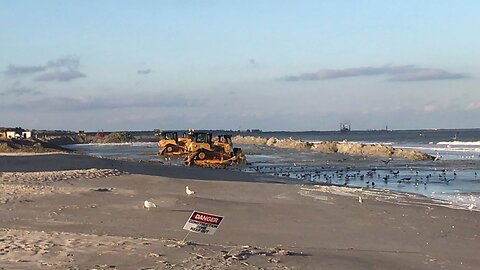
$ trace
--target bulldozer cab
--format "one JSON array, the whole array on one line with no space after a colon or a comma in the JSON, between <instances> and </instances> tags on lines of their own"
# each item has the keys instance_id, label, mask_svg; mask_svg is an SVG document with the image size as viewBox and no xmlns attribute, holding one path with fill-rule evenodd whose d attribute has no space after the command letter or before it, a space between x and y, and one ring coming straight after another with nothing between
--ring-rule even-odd
<instances>
[{"instance_id":1,"label":"bulldozer cab","mask_svg":"<svg viewBox=\"0 0 480 270\"><path fill-rule=\"evenodd\" d=\"M215 141L213 146L215 151L224 152L222 153L230 154L232 151L233 144L232 142L231 135L218 135L217 140Z\"/></svg>"},{"instance_id":2,"label":"bulldozer cab","mask_svg":"<svg viewBox=\"0 0 480 270\"><path fill-rule=\"evenodd\" d=\"M160 149L164 148L168 145L177 145L178 141L177 132L172 132L174 131L168 132L162 131L158 133L158 135L160 138L159 142L158 140L158 145Z\"/></svg>"},{"instance_id":3,"label":"bulldozer cab","mask_svg":"<svg viewBox=\"0 0 480 270\"><path fill-rule=\"evenodd\" d=\"M233 145L231 135L218 135L218 139L217 141L221 143L225 143L231 145Z\"/></svg>"},{"instance_id":4,"label":"bulldozer cab","mask_svg":"<svg viewBox=\"0 0 480 270\"><path fill-rule=\"evenodd\" d=\"M206 143L211 144L212 138L212 134L210 133L193 133L192 136L192 141L196 142L197 143Z\"/></svg>"},{"instance_id":5,"label":"bulldozer cab","mask_svg":"<svg viewBox=\"0 0 480 270\"><path fill-rule=\"evenodd\" d=\"M186 146L190 139L182 137L183 138L178 138L177 132L171 131L169 132L160 132L159 135L160 139L158 142L159 150L159 154L162 155L182 155L187 154L187 151Z\"/></svg>"},{"instance_id":6,"label":"bulldozer cab","mask_svg":"<svg viewBox=\"0 0 480 270\"><path fill-rule=\"evenodd\" d=\"M212 151L212 133L194 132L189 134L191 141L188 146L188 150L189 152L193 152L201 148Z\"/></svg>"},{"instance_id":7,"label":"bulldozer cab","mask_svg":"<svg viewBox=\"0 0 480 270\"><path fill-rule=\"evenodd\" d=\"M178 137L177 132L173 132L174 131L170 132L160 132L159 134L160 140L172 140L177 141L178 139Z\"/></svg>"}]
</instances>

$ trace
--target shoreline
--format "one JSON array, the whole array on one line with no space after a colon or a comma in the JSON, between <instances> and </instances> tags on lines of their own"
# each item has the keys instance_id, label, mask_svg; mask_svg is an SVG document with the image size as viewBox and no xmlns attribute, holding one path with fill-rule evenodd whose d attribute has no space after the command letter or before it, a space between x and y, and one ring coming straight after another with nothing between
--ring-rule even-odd
<instances>
[{"instance_id":1,"label":"shoreline","mask_svg":"<svg viewBox=\"0 0 480 270\"><path fill-rule=\"evenodd\" d=\"M2 174L2 190L14 196L0 204L0 228L4 235L0 244L0 267L42 269L47 266L63 269L72 266L79 268L116 269L146 268L161 269L366 269L437 269L442 266L452 269L474 269L480 262L475 251L480 249L480 237L477 230L480 225L480 214L476 211L460 211L446 207L426 198L372 189L351 188L283 182L268 176L227 170L181 167L158 164L102 159L81 155L61 155L0 157L0 171L23 171L27 173L14 176L7 172ZM182 228L193 209L226 216L215 236L190 234L185 245L179 242L187 234ZM146 210L142 208L144 199L157 203L157 208ZM196 191L194 196L186 196L185 185ZM54 174L34 172L56 170Z\"/></svg>"},{"instance_id":2,"label":"shoreline","mask_svg":"<svg viewBox=\"0 0 480 270\"><path fill-rule=\"evenodd\" d=\"M68 158L76 155L80 159L72 158L73 160L67 163L71 164L79 163L76 165L63 167L54 166L46 171L93 169L111 169L111 168L124 171L131 174L141 173L144 168L141 164L146 164L151 165L146 175L167 176L172 177L172 174L162 174L160 168L168 168L167 170L175 171L175 174L181 174L184 168L187 175L195 174L196 180L211 180L210 170L223 171L227 174L231 173L235 175L234 181L241 181L263 183L275 183L291 185L319 186L326 187L350 188L360 190L382 192L418 197L427 200L439 202L445 207L453 209L463 210L467 210L468 205L463 205L446 199L413 192L384 188L367 187L356 185L345 186L341 184L335 183L313 182L294 178L275 176L270 173L246 171L234 169L224 168L218 169L193 167L187 167L179 165L166 164L161 161L140 160L129 158L121 158L92 156L79 151L67 152L27 153L4 155L0 154L0 158L17 157L19 158L24 157L41 158L38 160L33 160L34 164L39 162L42 163L42 156L58 156L53 163L61 164L62 156ZM0 174L3 172L32 172L29 166L20 166L18 171L4 169L12 164L4 163L3 170L0 162ZM345 164L340 163L332 166L349 166L349 163ZM477 207L468 211L480 211L480 208ZM158 168L158 173L153 172L154 168ZM20 162L32 162L27 159ZM45 171L41 167L36 170ZM139 164L138 166L133 164Z\"/></svg>"},{"instance_id":3,"label":"shoreline","mask_svg":"<svg viewBox=\"0 0 480 270\"><path fill-rule=\"evenodd\" d=\"M63 152L60 151L56 152L11 152L13 153L5 152L0 152L0 156L8 156L12 157L19 156L35 156L50 155L54 155L65 154L65 155L69 154L73 154L75 153Z\"/></svg>"},{"instance_id":4,"label":"shoreline","mask_svg":"<svg viewBox=\"0 0 480 270\"><path fill-rule=\"evenodd\" d=\"M359 186L346 186L334 183L320 183L305 181L285 181L284 178L272 176L272 178L278 181L261 181L253 183L263 183L268 184L268 183L310 187L332 189L337 188L340 190L354 190L361 193L364 191L375 194L378 196L384 193L407 197L435 202L440 202L435 206L442 206L448 208L462 210L468 210L460 206L456 207L450 202L445 200L432 198L425 195L412 192L377 188L367 188ZM84 171L95 170L100 168L85 168L79 169L52 170L28 171L0 171L0 177L3 174L28 174L37 173L37 176L41 176L41 174L49 174L57 172L61 173L65 173L79 171ZM98 157L89 156L89 155L81 153L76 155L82 155L96 159L100 159L112 161L119 161L133 163L150 163L170 167L181 168L184 166L170 165L166 165L159 161L151 161L122 158ZM37 157L51 155L72 155L73 153L57 152L59 153L52 152L47 153L15 153L19 155L4 155L0 152L0 157L12 157L16 156L21 157L26 157L33 156ZM238 173L248 176L252 174L259 177L264 176L264 174L256 172L248 172L238 171ZM209 169L211 168L196 168L202 170ZM348 192L342 192L346 197ZM472 211L480 211L479 209L475 209ZM196 179L199 180L209 180L207 179ZM225 171L229 169L221 169ZM235 180L241 182L243 180Z\"/></svg>"}]
</instances>

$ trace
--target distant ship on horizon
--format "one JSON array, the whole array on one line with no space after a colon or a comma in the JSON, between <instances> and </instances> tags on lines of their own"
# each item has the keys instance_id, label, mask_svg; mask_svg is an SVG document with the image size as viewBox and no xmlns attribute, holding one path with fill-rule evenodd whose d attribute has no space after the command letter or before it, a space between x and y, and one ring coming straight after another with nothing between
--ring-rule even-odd
<instances>
[{"instance_id":1,"label":"distant ship on horizon","mask_svg":"<svg viewBox=\"0 0 480 270\"><path fill-rule=\"evenodd\" d=\"M350 132L351 130L351 125L346 123L340 123L340 127L339 131L342 132Z\"/></svg>"}]
</instances>

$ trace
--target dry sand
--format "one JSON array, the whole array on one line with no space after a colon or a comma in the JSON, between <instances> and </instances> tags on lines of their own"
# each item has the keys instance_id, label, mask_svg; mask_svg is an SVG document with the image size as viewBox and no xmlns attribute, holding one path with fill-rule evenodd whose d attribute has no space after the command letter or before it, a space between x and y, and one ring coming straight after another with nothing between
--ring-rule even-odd
<instances>
[{"instance_id":1,"label":"dry sand","mask_svg":"<svg viewBox=\"0 0 480 270\"><path fill-rule=\"evenodd\" d=\"M2 198L9 198L0 202L0 269L97 269L477 269L480 264L480 212L450 209L441 203L406 194L349 188L253 182L276 180L259 175L238 173L222 170L168 167L159 164L105 160L75 155L51 155L24 157L0 157ZM182 228L193 209L226 216L215 236L190 234L185 245L179 241L187 234ZM142 209L144 199L155 202L158 207L150 210ZM198 192L193 196L186 196L185 185ZM42 170L50 172L35 173Z\"/></svg>"}]
</instances>

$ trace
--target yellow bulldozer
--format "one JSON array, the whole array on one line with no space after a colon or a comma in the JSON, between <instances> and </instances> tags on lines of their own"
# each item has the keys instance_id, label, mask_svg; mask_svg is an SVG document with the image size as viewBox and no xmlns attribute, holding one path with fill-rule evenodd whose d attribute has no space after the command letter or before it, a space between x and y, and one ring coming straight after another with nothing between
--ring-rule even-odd
<instances>
[{"instance_id":1,"label":"yellow bulldozer","mask_svg":"<svg viewBox=\"0 0 480 270\"><path fill-rule=\"evenodd\" d=\"M184 159L184 164L190 166L202 166L206 167L223 166L227 166L235 164L245 164L246 160L245 156L240 148L234 148L231 137L230 135L219 135L216 140L213 140L212 133L197 132L193 132L189 134L191 141L186 144L186 149L188 152Z\"/></svg>"},{"instance_id":2,"label":"yellow bulldozer","mask_svg":"<svg viewBox=\"0 0 480 270\"><path fill-rule=\"evenodd\" d=\"M164 156L177 155L183 155L188 153L187 146L191 140L189 137L180 137L179 139L177 132L173 131L160 131L155 134L161 138L157 143L159 147L159 154Z\"/></svg>"}]
</instances>

